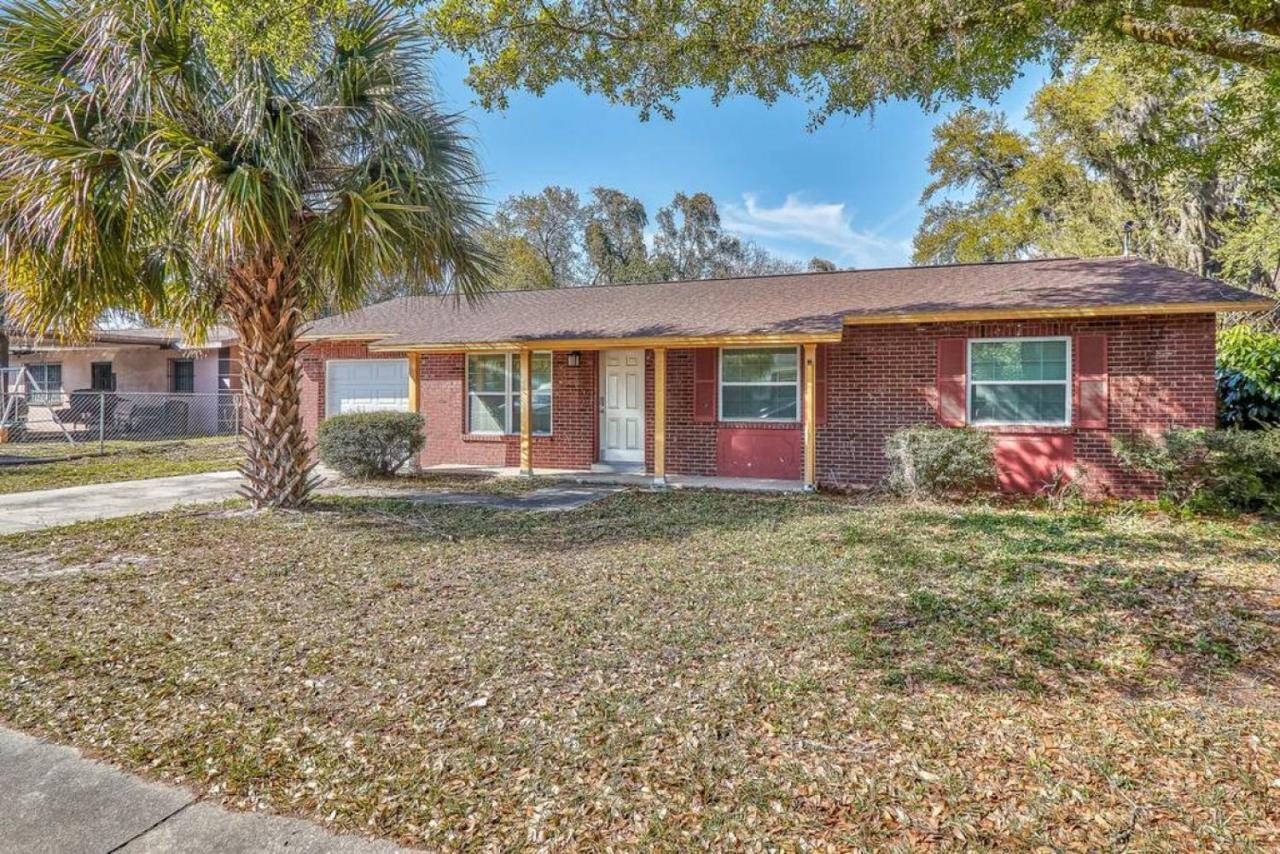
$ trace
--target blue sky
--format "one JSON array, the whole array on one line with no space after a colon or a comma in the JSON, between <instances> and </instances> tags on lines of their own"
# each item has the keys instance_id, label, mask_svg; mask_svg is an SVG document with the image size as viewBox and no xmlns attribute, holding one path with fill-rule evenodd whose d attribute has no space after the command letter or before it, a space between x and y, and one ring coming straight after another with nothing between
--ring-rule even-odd
<instances>
[{"instance_id":1,"label":"blue sky","mask_svg":"<svg viewBox=\"0 0 1280 854\"><path fill-rule=\"evenodd\" d=\"M835 116L815 131L806 131L808 105L794 98L769 106L748 98L731 99L716 107L705 92L688 91L676 106L676 119L641 122L636 112L562 84L541 98L514 92L506 112L487 112L475 105L473 92L465 85L466 63L456 55L438 55L434 68L446 107L469 114L493 200L555 184L570 186L585 196L593 185L612 186L641 198L651 216L678 191L710 193L717 201L726 227L786 257L804 261L815 255L830 258L842 266L870 267L908 263L911 239L920 220L919 196L928 179L926 161L931 143L930 131L948 112L927 113L911 102L884 105L872 116ZM1034 67L1004 95L999 105L1017 122L1046 73Z\"/></svg>"}]
</instances>

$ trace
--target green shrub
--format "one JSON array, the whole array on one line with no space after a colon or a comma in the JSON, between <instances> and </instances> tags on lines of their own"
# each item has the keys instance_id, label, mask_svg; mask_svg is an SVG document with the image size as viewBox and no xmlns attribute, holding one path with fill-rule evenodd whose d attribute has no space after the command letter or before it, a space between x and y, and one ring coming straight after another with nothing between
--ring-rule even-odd
<instances>
[{"instance_id":1,"label":"green shrub","mask_svg":"<svg viewBox=\"0 0 1280 854\"><path fill-rule=\"evenodd\" d=\"M420 414L403 412L372 412L333 416L323 421L318 432L318 453L323 462L350 477L369 477L390 475L422 449L425 443L423 418Z\"/></svg>"},{"instance_id":2,"label":"green shrub","mask_svg":"<svg viewBox=\"0 0 1280 854\"><path fill-rule=\"evenodd\" d=\"M937 497L960 494L969 494L994 487L996 479L993 439L987 432L969 428L947 428L919 425L899 430L888 437L884 446L890 469L886 479L886 486L892 491L908 495Z\"/></svg>"},{"instance_id":3,"label":"green shrub","mask_svg":"<svg viewBox=\"0 0 1280 854\"><path fill-rule=\"evenodd\" d=\"M1220 332L1217 341L1217 368L1216 375L1219 405L1219 420L1223 426L1256 429L1262 426L1280 424L1280 333L1268 332L1242 324Z\"/></svg>"},{"instance_id":4,"label":"green shrub","mask_svg":"<svg viewBox=\"0 0 1280 854\"><path fill-rule=\"evenodd\" d=\"M1137 471L1155 475L1161 482L1161 498L1177 507L1198 511L1280 511L1280 428L1251 431L1171 428L1159 440L1144 436L1129 438L1117 437L1114 441L1115 455L1121 463Z\"/></svg>"}]
</instances>

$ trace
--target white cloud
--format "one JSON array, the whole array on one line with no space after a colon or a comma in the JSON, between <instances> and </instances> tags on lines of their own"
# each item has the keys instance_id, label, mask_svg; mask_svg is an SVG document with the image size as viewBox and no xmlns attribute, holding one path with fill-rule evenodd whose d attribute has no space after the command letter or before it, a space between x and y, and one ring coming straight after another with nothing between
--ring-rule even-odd
<instances>
[{"instance_id":1,"label":"white cloud","mask_svg":"<svg viewBox=\"0 0 1280 854\"><path fill-rule=\"evenodd\" d=\"M730 203L721 206L722 225L728 230L765 242L783 241L808 243L834 251L836 262L865 268L905 263L910 252L909 242L884 238L877 229L861 230L854 228L851 214L845 203L816 203L803 201L797 194L789 194L780 206L770 207L761 204L755 194L745 193L742 204ZM899 211L880 227L885 226L899 217Z\"/></svg>"}]
</instances>

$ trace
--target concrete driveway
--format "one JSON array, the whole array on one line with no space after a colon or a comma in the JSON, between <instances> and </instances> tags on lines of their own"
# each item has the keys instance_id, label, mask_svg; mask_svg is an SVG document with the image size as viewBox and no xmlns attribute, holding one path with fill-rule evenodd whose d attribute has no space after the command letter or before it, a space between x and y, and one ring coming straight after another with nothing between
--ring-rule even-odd
<instances>
[{"instance_id":1,"label":"concrete driveway","mask_svg":"<svg viewBox=\"0 0 1280 854\"><path fill-rule=\"evenodd\" d=\"M136 854L179 852L186 854L244 854L266 852L278 854L392 854L402 850L388 843L335 835L308 821L254 813L233 813L197 800L191 791L144 780L80 755L75 749L50 744L0 726L0 851L64 854L75 852L130 852Z\"/></svg>"},{"instance_id":2,"label":"concrete driveway","mask_svg":"<svg viewBox=\"0 0 1280 854\"><path fill-rule=\"evenodd\" d=\"M82 486L0 495L0 535L18 533L86 521L168 510L179 505L222 501L234 497L242 479L238 472L213 472L198 474Z\"/></svg>"}]
</instances>

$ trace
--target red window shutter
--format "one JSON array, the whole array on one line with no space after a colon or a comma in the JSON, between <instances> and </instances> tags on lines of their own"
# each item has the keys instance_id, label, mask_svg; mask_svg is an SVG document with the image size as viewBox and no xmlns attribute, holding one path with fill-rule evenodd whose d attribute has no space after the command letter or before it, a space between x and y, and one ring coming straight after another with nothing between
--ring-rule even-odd
<instances>
[{"instance_id":1,"label":"red window shutter","mask_svg":"<svg viewBox=\"0 0 1280 854\"><path fill-rule=\"evenodd\" d=\"M963 338L944 338L937 341L937 396L938 420L941 425L955 427L964 426L967 421L966 381L967 361L967 340Z\"/></svg>"},{"instance_id":2,"label":"red window shutter","mask_svg":"<svg viewBox=\"0 0 1280 854\"><path fill-rule=\"evenodd\" d=\"M815 407L816 415L815 424L824 425L827 421L828 366L828 346L819 344L816 348L815 363Z\"/></svg>"},{"instance_id":3,"label":"red window shutter","mask_svg":"<svg viewBox=\"0 0 1280 854\"><path fill-rule=\"evenodd\" d=\"M1080 335L1075 341L1077 355L1076 402L1076 427L1083 429L1107 429L1109 420L1108 342L1106 335Z\"/></svg>"},{"instance_id":4,"label":"red window shutter","mask_svg":"<svg viewBox=\"0 0 1280 854\"><path fill-rule=\"evenodd\" d=\"M700 348L694 350L694 422L715 422L717 418L717 372L718 350L714 348Z\"/></svg>"}]
</instances>

